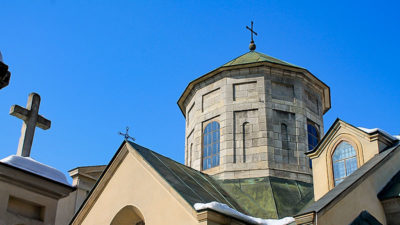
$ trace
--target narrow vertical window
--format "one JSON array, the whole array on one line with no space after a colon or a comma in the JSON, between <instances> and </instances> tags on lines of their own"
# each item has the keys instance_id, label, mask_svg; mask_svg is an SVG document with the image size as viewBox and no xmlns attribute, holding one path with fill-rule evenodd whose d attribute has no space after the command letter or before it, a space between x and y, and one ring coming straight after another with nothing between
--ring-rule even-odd
<instances>
[{"instance_id":1,"label":"narrow vertical window","mask_svg":"<svg viewBox=\"0 0 400 225\"><path fill-rule=\"evenodd\" d=\"M345 177L349 176L351 174L357 169L357 163L356 152L352 145L346 142L341 142L337 147L334 152L332 156L333 170L334 178L334 182L335 186L343 181Z\"/></svg>"},{"instance_id":2,"label":"narrow vertical window","mask_svg":"<svg viewBox=\"0 0 400 225\"><path fill-rule=\"evenodd\" d=\"M243 137L242 135L243 141L243 163L247 162L246 161L246 131L247 133L249 128L249 124L248 122L244 122L242 127L243 127L242 133Z\"/></svg>"},{"instance_id":3,"label":"narrow vertical window","mask_svg":"<svg viewBox=\"0 0 400 225\"><path fill-rule=\"evenodd\" d=\"M193 146L193 142L190 146L190 148L188 156L188 164L187 164L190 168L191 166L192 158Z\"/></svg>"},{"instance_id":4,"label":"narrow vertical window","mask_svg":"<svg viewBox=\"0 0 400 225\"><path fill-rule=\"evenodd\" d=\"M308 122L307 124L308 142L308 150L310 150L314 149L317 145L319 141L319 133L317 128L315 124L311 122ZM312 168L312 162L310 158L309 163L309 167Z\"/></svg>"},{"instance_id":5,"label":"narrow vertical window","mask_svg":"<svg viewBox=\"0 0 400 225\"><path fill-rule=\"evenodd\" d=\"M282 123L281 126L281 135L282 149L289 150L289 142L287 126L286 124Z\"/></svg>"},{"instance_id":6,"label":"narrow vertical window","mask_svg":"<svg viewBox=\"0 0 400 225\"><path fill-rule=\"evenodd\" d=\"M205 170L219 165L220 161L219 153L220 151L220 126L218 122L213 121L206 126L203 133L203 155L202 159L203 163L203 170Z\"/></svg>"}]
</instances>

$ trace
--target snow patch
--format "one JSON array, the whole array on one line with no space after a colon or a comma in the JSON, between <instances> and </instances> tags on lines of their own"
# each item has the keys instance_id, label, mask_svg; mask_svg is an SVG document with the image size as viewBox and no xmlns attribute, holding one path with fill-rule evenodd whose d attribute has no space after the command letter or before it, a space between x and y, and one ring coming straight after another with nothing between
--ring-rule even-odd
<instances>
[{"instance_id":1,"label":"snow patch","mask_svg":"<svg viewBox=\"0 0 400 225\"><path fill-rule=\"evenodd\" d=\"M287 225L295 221L293 217L286 217L278 220L276 219L264 219L252 217L239 212L231 208L225 204L213 201L214 202L206 203L196 203L195 202L194 207L197 211L205 209L211 209L221 213L252 224L269 225Z\"/></svg>"},{"instance_id":2,"label":"snow patch","mask_svg":"<svg viewBox=\"0 0 400 225\"><path fill-rule=\"evenodd\" d=\"M400 136L393 136L388 133L385 131L379 128L374 128L370 129L362 127L359 127L357 128L365 132L370 134L375 132L379 132L383 134L389 138L393 140L400 140Z\"/></svg>"},{"instance_id":3,"label":"snow patch","mask_svg":"<svg viewBox=\"0 0 400 225\"><path fill-rule=\"evenodd\" d=\"M35 160L30 157L24 157L15 155L11 155L1 160L0 161L1 162L33 173L38 175L70 186L70 185L67 180L65 175L63 173L56 169L41 163Z\"/></svg>"}]
</instances>

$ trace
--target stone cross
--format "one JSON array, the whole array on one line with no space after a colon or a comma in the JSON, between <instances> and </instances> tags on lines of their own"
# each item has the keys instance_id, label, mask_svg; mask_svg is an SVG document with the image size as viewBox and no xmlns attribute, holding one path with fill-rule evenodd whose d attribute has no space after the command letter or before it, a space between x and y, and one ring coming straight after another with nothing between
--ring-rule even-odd
<instances>
[{"instance_id":1,"label":"stone cross","mask_svg":"<svg viewBox=\"0 0 400 225\"><path fill-rule=\"evenodd\" d=\"M40 96L36 93L31 93L28 98L26 109L18 105L13 105L10 110L10 115L12 115L23 120L23 125L21 131L17 153L18 156L29 157L33 141L36 126L41 128L45 130L49 129L51 125L51 121L45 118L38 114L39 110L40 102Z\"/></svg>"}]
</instances>

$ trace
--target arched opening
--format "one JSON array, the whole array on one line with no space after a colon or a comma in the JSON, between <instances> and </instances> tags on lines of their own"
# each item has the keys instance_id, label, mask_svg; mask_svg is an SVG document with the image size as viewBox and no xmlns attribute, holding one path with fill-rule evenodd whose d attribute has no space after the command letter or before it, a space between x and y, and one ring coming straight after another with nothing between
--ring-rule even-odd
<instances>
[{"instance_id":1,"label":"arched opening","mask_svg":"<svg viewBox=\"0 0 400 225\"><path fill-rule=\"evenodd\" d=\"M320 139L319 130L317 127L317 124L314 123L310 121L307 122L308 144L308 150L310 150L314 149L317 145ZM309 167L312 168L312 163L310 158L309 161Z\"/></svg>"},{"instance_id":2,"label":"arched opening","mask_svg":"<svg viewBox=\"0 0 400 225\"><path fill-rule=\"evenodd\" d=\"M143 225L145 224L143 215L142 214L136 207L130 205L122 208L114 217L111 223L111 225Z\"/></svg>"},{"instance_id":3,"label":"arched opening","mask_svg":"<svg viewBox=\"0 0 400 225\"><path fill-rule=\"evenodd\" d=\"M342 182L345 178L354 172L357 168L357 156L356 151L352 145L347 142L343 141L336 148L333 155L332 156L333 174L334 178L334 184L335 186Z\"/></svg>"},{"instance_id":4,"label":"arched opening","mask_svg":"<svg viewBox=\"0 0 400 225\"><path fill-rule=\"evenodd\" d=\"M203 163L202 168L203 170L210 169L210 168L218 166L220 163L219 153L220 151L220 126L218 122L214 121L208 124L205 128L203 134L203 155L202 159Z\"/></svg>"}]
</instances>

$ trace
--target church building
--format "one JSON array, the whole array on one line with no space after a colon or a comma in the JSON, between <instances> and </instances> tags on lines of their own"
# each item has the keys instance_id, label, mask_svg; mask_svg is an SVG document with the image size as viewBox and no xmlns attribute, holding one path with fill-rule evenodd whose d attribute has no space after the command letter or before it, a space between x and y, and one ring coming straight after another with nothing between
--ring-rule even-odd
<instances>
[{"instance_id":1,"label":"church building","mask_svg":"<svg viewBox=\"0 0 400 225\"><path fill-rule=\"evenodd\" d=\"M121 145L107 166L77 167L69 172L74 184L69 184L62 173L29 157L35 126L48 130L51 122L38 114L40 99L39 95L32 93L29 98L27 107L13 106L10 113L24 121L17 154L0 160L0 224L62 225L66 224L81 225L103 224L120 225L156 225L160 224L205 225L236 225L255 224L278 225L293 224L316 225L393 225L400 224L400 136L393 136L380 129L368 129L354 126L338 118L324 135L323 115L331 108L330 88L307 69L264 54L257 51L252 37L248 52L199 77L188 84L177 103L185 119L185 163L181 164L127 139Z\"/></svg>"},{"instance_id":2,"label":"church building","mask_svg":"<svg viewBox=\"0 0 400 225\"><path fill-rule=\"evenodd\" d=\"M185 166L130 141L124 142L73 219L70 224L286 224L320 224L324 225L349 224L398 224L400 208L397 198L399 192L400 150L399 137L390 135L378 129L357 128L340 120L336 121L325 136L323 132L323 114L331 108L329 87L306 69L255 51L255 43L251 42L250 51L189 83L177 103L186 119L185 130ZM141 180L140 186L135 182Z\"/></svg>"}]
</instances>

